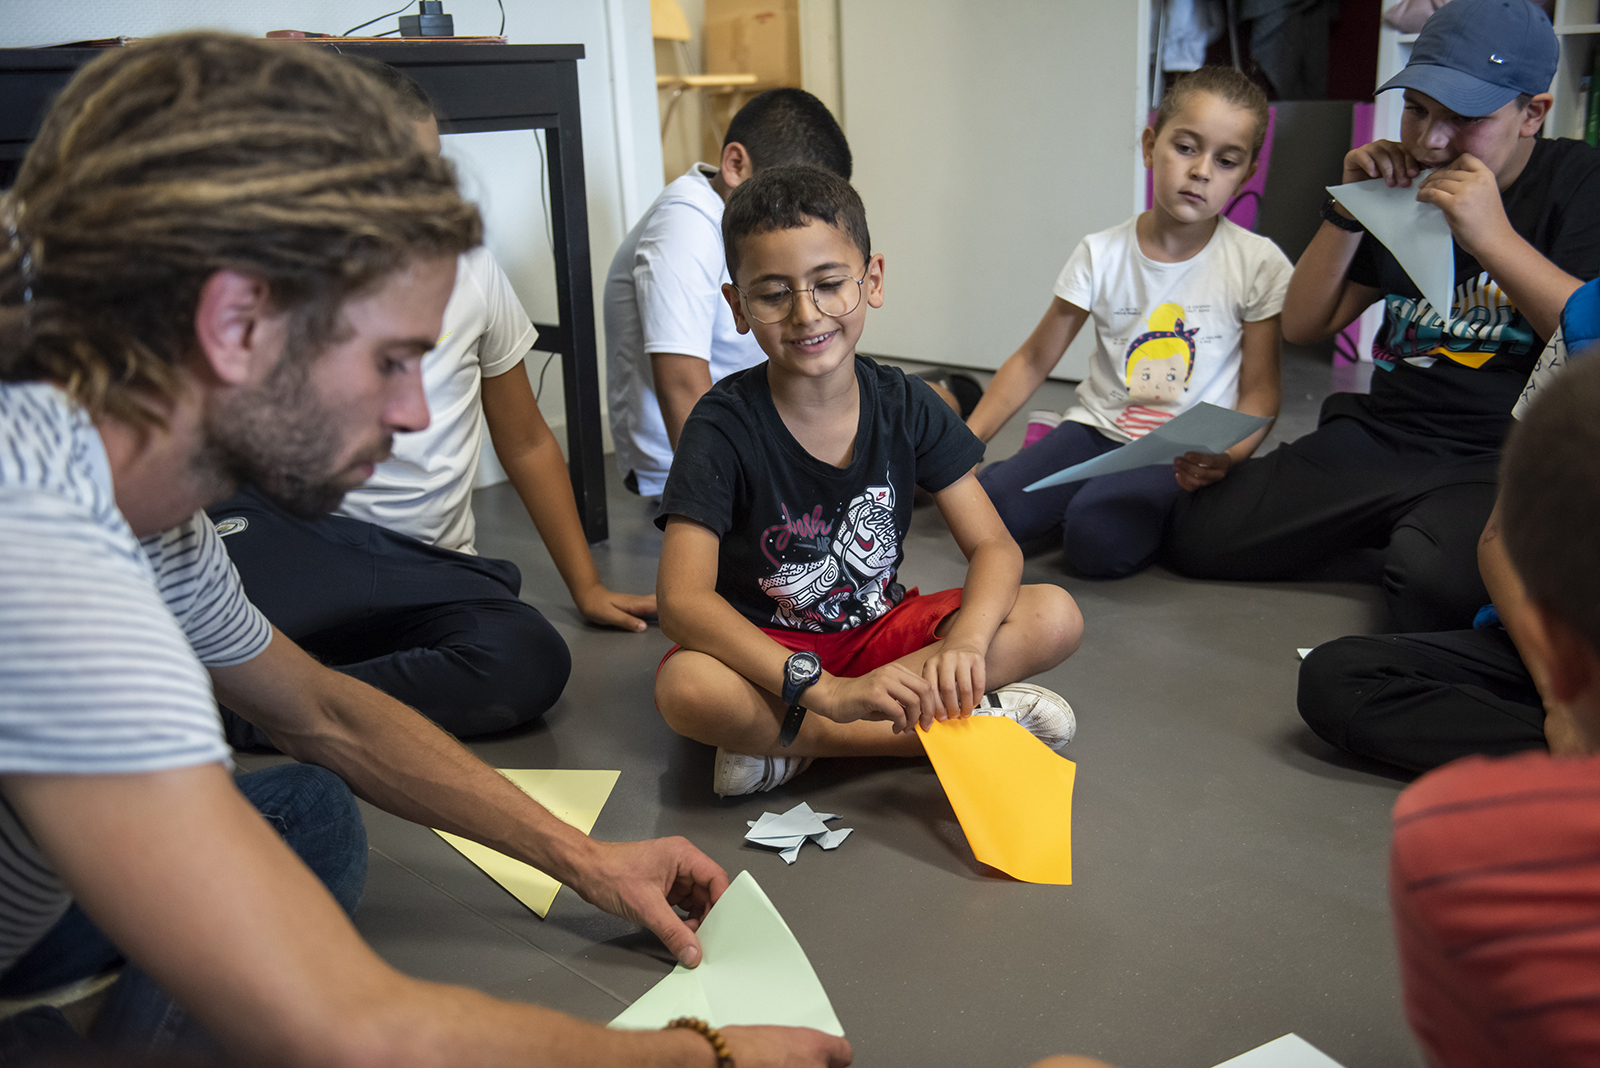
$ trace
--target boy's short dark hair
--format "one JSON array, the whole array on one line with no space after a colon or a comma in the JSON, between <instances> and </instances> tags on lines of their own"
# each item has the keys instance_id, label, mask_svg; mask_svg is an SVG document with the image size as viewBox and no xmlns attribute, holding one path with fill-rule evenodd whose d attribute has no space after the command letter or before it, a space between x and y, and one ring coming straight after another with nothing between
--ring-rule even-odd
<instances>
[{"instance_id":1,"label":"boy's short dark hair","mask_svg":"<svg viewBox=\"0 0 1600 1068\"><path fill-rule=\"evenodd\" d=\"M1600 352L1595 349L1565 370L1533 401L1523 419L1514 426L1504 452L1500 475L1500 523L1509 556L1532 600L1569 624L1600 653L1600 502L1600 356Z\"/></svg>"},{"instance_id":2,"label":"boy's short dark hair","mask_svg":"<svg viewBox=\"0 0 1600 1068\"><path fill-rule=\"evenodd\" d=\"M852 172L852 157L845 135L828 109L818 98L803 90L792 88L777 88L762 93L743 106L730 122L723 146L736 142L744 146L754 171L777 166L801 164L824 168L848 181Z\"/></svg>"},{"instance_id":3,"label":"boy's short dark hair","mask_svg":"<svg viewBox=\"0 0 1600 1068\"><path fill-rule=\"evenodd\" d=\"M1205 66L1179 77L1160 102L1152 127L1157 135L1173 119L1192 97L1200 93L1210 93L1226 103L1252 114L1256 125L1251 152L1252 162L1259 156L1266 136L1270 117L1268 100L1262 88L1244 74L1231 67Z\"/></svg>"},{"instance_id":4,"label":"boy's short dark hair","mask_svg":"<svg viewBox=\"0 0 1600 1068\"><path fill-rule=\"evenodd\" d=\"M738 240L759 233L800 228L815 220L839 228L853 240L865 260L871 256L871 246L863 202L848 181L836 174L818 167L789 165L761 171L738 186L729 199L722 222L725 253L730 277L738 278Z\"/></svg>"},{"instance_id":5,"label":"boy's short dark hair","mask_svg":"<svg viewBox=\"0 0 1600 1068\"><path fill-rule=\"evenodd\" d=\"M391 92L396 104L409 120L420 121L435 117L437 113L431 96L416 80L398 68L367 56L342 53L344 59L356 66Z\"/></svg>"}]
</instances>

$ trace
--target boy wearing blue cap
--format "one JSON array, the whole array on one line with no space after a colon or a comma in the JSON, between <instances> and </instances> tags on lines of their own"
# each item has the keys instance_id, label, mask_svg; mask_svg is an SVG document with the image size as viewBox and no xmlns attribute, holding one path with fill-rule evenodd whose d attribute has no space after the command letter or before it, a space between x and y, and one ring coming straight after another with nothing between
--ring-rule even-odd
<instances>
[{"instance_id":1,"label":"boy wearing blue cap","mask_svg":"<svg viewBox=\"0 0 1600 1068\"><path fill-rule=\"evenodd\" d=\"M1488 597L1476 568L1477 541L1493 506L1499 450L1514 406L1572 291L1600 273L1600 152L1578 141L1539 138L1552 98L1545 92L1557 67L1558 45L1548 18L1526 0L1454 0L1428 21L1404 70L1378 90L1405 92L1401 142L1379 141L1355 149L1345 158L1344 183L1379 178L1441 208L1455 237L1455 294L1448 324L1428 302L1392 256L1331 197L1323 206L1324 223L1296 266L1284 305L1285 340L1308 344L1335 335L1378 299L1385 300L1385 317L1374 346L1375 373L1370 395L1339 393L1327 399L1317 431L1237 468L1229 478L1179 500L1167 546L1170 565L1197 578L1288 579L1346 549L1384 548L1383 585L1400 629L1418 631L1465 627Z\"/></svg>"}]
</instances>

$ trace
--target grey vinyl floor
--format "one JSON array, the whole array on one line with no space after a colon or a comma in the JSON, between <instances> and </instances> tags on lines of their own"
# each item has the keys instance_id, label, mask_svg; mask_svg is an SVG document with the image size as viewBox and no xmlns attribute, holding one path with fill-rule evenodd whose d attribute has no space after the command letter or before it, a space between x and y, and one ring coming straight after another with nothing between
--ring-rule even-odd
<instances>
[{"instance_id":1,"label":"grey vinyl floor","mask_svg":"<svg viewBox=\"0 0 1600 1068\"><path fill-rule=\"evenodd\" d=\"M516 561L525 575L524 597L545 611L572 646L575 670L566 692L541 727L471 746L494 766L621 769L621 777L593 832L604 840L685 834L730 872L752 871L808 953L864 1066L1019 1066L1052 1052L1082 1052L1127 1068L1206 1068L1293 1030L1350 1068L1420 1064L1401 1012L1385 883L1390 809L1404 782L1381 769L1341 757L1308 733L1295 712L1296 649L1349 633L1390 629L1377 589L1354 572L1348 581L1237 584L1193 582L1156 569L1123 582L1092 582L1063 575L1057 550L1029 558L1024 581L1062 584L1079 601L1088 626L1081 652L1039 680L1069 697L1079 716L1078 738L1063 752L1077 763L1072 887L1021 885L977 863L927 762L889 759L825 762L772 794L721 801L710 792L712 751L672 735L652 708L651 673L669 644L654 627L642 637L583 625L511 489L478 491L479 550ZM368 808L372 869L357 925L382 955L407 973L607 1021L670 970L670 959L651 937L562 891L545 921L530 913L431 832ZM611 480L609 542L594 548L600 569L614 589L652 589L660 540L647 505ZM856 833L832 854L808 847L794 866L742 841L746 820L802 801L841 814ZM1323 394L1362 385L1314 354L1291 351L1285 358L1285 411L1273 441L1310 430ZM961 584L964 562L934 510L917 511L902 577L929 590ZM990 458L1009 456L1022 439L1020 417L991 445ZM1065 407L1070 386L1051 383L1041 403Z\"/></svg>"}]
</instances>

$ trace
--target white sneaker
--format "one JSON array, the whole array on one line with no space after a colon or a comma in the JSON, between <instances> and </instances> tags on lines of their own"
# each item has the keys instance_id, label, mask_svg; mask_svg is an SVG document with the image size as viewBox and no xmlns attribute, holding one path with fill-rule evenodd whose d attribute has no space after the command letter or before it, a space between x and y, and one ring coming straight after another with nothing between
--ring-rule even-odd
<instances>
[{"instance_id":1,"label":"white sneaker","mask_svg":"<svg viewBox=\"0 0 1600 1068\"><path fill-rule=\"evenodd\" d=\"M736 753L719 747L716 754L713 789L718 796L726 797L767 791L788 782L812 763L811 757L754 756Z\"/></svg>"},{"instance_id":2,"label":"white sneaker","mask_svg":"<svg viewBox=\"0 0 1600 1068\"><path fill-rule=\"evenodd\" d=\"M973 712L973 716L1001 716L1012 719L1051 749L1058 749L1070 742L1075 734L1075 716L1068 702L1055 692L1033 684L1018 683L1002 687L998 690L985 695Z\"/></svg>"}]
</instances>

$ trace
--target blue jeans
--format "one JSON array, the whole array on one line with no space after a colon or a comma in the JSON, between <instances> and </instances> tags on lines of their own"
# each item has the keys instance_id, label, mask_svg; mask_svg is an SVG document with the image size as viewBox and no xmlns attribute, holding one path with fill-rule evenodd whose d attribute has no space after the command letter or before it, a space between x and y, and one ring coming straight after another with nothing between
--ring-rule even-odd
<instances>
[{"instance_id":1,"label":"blue jeans","mask_svg":"<svg viewBox=\"0 0 1600 1068\"><path fill-rule=\"evenodd\" d=\"M200 1027L137 966L128 964L109 993L86 1042L74 1032L57 1009L35 1009L0 1021L0 1063L9 1064L87 1052L87 1048L108 1047L153 1061L171 1056L207 1058L216 1048ZM235 779L240 791L325 885L348 914L353 913L361 897L367 870L366 836L358 808L346 784L333 773L312 765L290 764L242 775ZM75 904L49 933L0 978L0 997L22 997L103 973L123 961L122 954Z\"/></svg>"},{"instance_id":2,"label":"blue jeans","mask_svg":"<svg viewBox=\"0 0 1600 1068\"><path fill-rule=\"evenodd\" d=\"M1122 446L1086 424L1065 421L1047 435L1010 458L985 468L978 477L1014 539L1024 543L1059 536L1068 568L1088 578L1120 578L1143 570L1153 561L1160 546L1167 517L1180 493L1171 465L1158 465L1051 487L1027 494L1023 487L1054 473Z\"/></svg>"}]
</instances>

